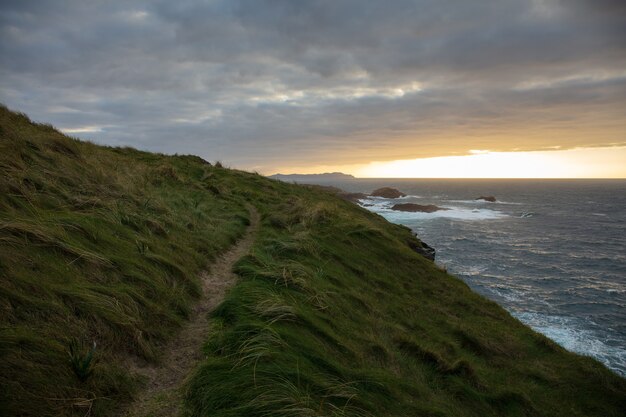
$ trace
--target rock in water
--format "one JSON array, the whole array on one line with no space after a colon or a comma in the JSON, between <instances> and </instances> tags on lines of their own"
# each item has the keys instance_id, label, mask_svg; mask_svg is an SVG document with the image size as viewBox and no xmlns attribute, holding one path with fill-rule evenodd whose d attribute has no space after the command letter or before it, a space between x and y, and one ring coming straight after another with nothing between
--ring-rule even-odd
<instances>
[{"instance_id":1,"label":"rock in water","mask_svg":"<svg viewBox=\"0 0 626 417\"><path fill-rule=\"evenodd\" d=\"M496 200L495 196L481 196L475 199L478 200L482 200L490 202L496 202Z\"/></svg>"},{"instance_id":2,"label":"rock in water","mask_svg":"<svg viewBox=\"0 0 626 417\"><path fill-rule=\"evenodd\" d=\"M394 199L392 198L397 198L406 196L406 194L396 189L389 187L384 187L374 190L371 194L371 196L373 196Z\"/></svg>"},{"instance_id":3,"label":"rock in water","mask_svg":"<svg viewBox=\"0 0 626 417\"><path fill-rule=\"evenodd\" d=\"M395 204L392 208L392 210L410 212L420 212L431 213L442 210L449 210L449 209L436 206L437 205L423 205L411 203L404 203L400 204Z\"/></svg>"},{"instance_id":4,"label":"rock in water","mask_svg":"<svg viewBox=\"0 0 626 417\"><path fill-rule=\"evenodd\" d=\"M436 254L436 250L430 246L423 242L417 239L408 241L409 247L414 251L419 254L434 262Z\"/></svg>"}]
</instances>

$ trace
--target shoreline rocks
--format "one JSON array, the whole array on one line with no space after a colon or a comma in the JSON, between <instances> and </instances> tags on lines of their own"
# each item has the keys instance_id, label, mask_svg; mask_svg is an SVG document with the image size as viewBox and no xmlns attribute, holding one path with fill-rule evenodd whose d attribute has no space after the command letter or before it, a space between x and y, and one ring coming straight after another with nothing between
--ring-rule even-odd
<instances>
[{"instance_id":1,"label":"shoreline rocks","mask_svg":"<svg viewBox=\"0 0 626 417\"><path fill-rule=\"evenodd\" d=\"M417 239L408 242L409 247L415 252L434 262L435 261L436 251L435 249L422 241Z\"/></svg>"},{"instance_id":2,"label":"shoreline rocks","mask_svg":"<svg viewBox=\"0 0 626 417\"><path fill-rule=\"evenodd\" d=\"M482 196L481 194L481 196L475 199L476 200L483 200L489 202L495 202L497 201L495 197L496 196Z\"/></svg>"},{"instance_id":3,"label":"shoreline rocks","mask_svg":"<svg viewBox=\"0 0 626 417\"><path fill-rule=\"evenodd\" d=\"M432 213L437 211L448 210L450 209L435 206L437 205L423 205L412 203L403 203L399 204L396 204L391 208L392 210L408 212L417 212Z\"/></svg>"},{"instance_id":4,"label":"shoreline rocks","mask_svg":"<svg viewBox=\"0 0 626 417\"><path fill-rule=\"evenodd\" d=\"M383 187L372 191L371 196L387 198L392 199L398 198L407 196L406 195L406 194L396 189L389 187Z\"/></svg>"}]
</instances>

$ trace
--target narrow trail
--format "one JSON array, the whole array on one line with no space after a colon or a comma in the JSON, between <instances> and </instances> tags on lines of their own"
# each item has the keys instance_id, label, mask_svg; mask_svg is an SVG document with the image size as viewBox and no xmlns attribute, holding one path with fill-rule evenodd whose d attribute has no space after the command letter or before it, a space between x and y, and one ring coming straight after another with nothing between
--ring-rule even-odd
<instances>
[{"instance_id":1,"label":"narrow trail","mask_svg":"<svg viewBox=\"0 0 626 417\"><path fill-rule=\"evenodd\" d=\"M147 377L149 382L137 399L132 403L124 415L128 417L158 417L163 416L174 417L180 414L181 409L182 395L181 389L190 373L202 358L202 345L206 340L210 331L208 313L216 307L223 299L228 289L233 286L236 281L236 277L232 270L234 263L248 252L254 241L259 222L259 215L255 208L250 207L250 224L244 236L226 252L222 254L210 268L201 275L203 293L200 301L196 304L188 322L181 330L164 348L162 362L154 365L150 364L139 366L134 364L130 365L133 371Z\"/></svg>"}]
</instances>

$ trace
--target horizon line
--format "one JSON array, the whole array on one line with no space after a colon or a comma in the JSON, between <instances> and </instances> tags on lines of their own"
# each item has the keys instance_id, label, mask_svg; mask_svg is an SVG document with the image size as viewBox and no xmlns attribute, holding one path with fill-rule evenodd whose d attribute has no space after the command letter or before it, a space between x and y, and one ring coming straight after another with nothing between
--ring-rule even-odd
<instances>
[{"instance_id":1,"label":"horizon line","mask_svg":"<svg viewBox=\"0 0 626 417\"><path fill-rule=\"evenodd\" d=\"M354 179L387 179L391 180L404 179L426 180L430 179L435 180L461 180L465 179L480 180L626 180L626 177L358 177L351 174L339 173L348 176L350 176ZM329 173L323 173L301 174L297 173L287 174L275 173L277 174L262 175L266 177L279 176L317 176Z\"/></svg>"}]
</instances>

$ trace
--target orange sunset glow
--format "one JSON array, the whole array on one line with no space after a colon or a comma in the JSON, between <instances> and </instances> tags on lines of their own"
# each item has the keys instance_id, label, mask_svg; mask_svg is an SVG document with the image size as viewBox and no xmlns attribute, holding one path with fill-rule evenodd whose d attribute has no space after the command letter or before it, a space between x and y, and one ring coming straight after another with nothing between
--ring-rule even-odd
<instances>
[{"instance_id":1,"label":"orange sunset glow","mask_svg":"<svg viewBox=\"0 0 626 417\"><path fill-rule=\"evenodd\" d=\"M511 152L500 152L478 151L471 155L430 158L384 162L373 162L353 171L357 177L388 178L552 178L626 178L626 147L616 147L614 148L584 148L561 151Z\"/></svg>"}]
</instances>

